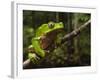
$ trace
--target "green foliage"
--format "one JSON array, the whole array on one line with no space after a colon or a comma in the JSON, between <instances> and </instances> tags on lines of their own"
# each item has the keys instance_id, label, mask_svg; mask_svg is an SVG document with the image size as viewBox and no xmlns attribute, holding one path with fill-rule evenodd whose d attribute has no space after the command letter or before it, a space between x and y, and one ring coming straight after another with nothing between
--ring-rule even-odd
<instances>
[{"instance_id":1,"label":"green foliage","mask_svg":"<svg viewBox=\"0 0 100 80\"><path fill-rule=\"evenodd\" d=\"M81 22L85 22L90 19L90 14L85 14L87 13L81 14L80 12L79 17L79 21Z\"/></svg>"}]
</instances>

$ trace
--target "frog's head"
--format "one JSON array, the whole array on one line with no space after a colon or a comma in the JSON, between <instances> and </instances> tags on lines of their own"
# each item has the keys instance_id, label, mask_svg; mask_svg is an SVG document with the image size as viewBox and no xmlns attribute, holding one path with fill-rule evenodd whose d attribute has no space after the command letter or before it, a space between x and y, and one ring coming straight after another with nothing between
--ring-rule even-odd
<instances>
[{"instance_id":1,"label":"frog's head","mask_svg":"<svg viewBox=\"0 0 100 80\"><path fill-rule=\"evenodd\" d=\"M47 24L48 29L47 29L46 33L57 30L65 28L64 27L62 22L55 23L53 22L48 22L48 26Z\"/></svg>"},{"instance_id":2,"label":"frog's head","mask_svg":"<svg viewBox=\"0 0 100 80\"><path fill-rule=\"evenodd\" d=\"M37 29L36 34L37 37L36 38L40 39L41 36L45 34L45 35L53 31L58 31L59 29L63 29L64 27L62 22L60 22L56 23L51 21L46 24L43 24Z\"/></svg>"}]
</instances>

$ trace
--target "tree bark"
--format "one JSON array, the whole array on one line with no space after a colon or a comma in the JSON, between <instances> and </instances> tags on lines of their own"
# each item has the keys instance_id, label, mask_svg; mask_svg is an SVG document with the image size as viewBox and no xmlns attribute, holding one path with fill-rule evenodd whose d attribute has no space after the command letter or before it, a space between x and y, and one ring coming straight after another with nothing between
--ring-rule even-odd
<instances>
[{"instance_id":1,"label":"tree bark","mask_svg":"<svg viewBox=\"0 0 100 80\"><path fill-rule=\"evenodd\" d=\"M65 55L68 57L67 62L67 63L71 63L71 58L72 60L71 56L73 53L73 39L67 41L67 46L66 44L67 48L67 53L69 54ZM67 23L67 33L69 33L73 30L72 21L73 19L72 18L73 14L69 13L67 15L67 21L66 19Z\"/></svg>"},{"instance_id":2,"label":"tree bark","mask_svg":"<svg viewBox=\"0 0 100 80\"><path fill-rule=\"evenodd\" d=\"M78 35L75 39L74 37L74 53L73 51L74 55L73 53L74 58L73 56L74 63L78 64L77 63L79 64L80 63L80 59L79 46L79 37ZM78 19L79 14L75 13L73 15L74 19L73 20L74 31L75 30L79 27L78 24L79 26Z\"/></svg>"}]
</instances>

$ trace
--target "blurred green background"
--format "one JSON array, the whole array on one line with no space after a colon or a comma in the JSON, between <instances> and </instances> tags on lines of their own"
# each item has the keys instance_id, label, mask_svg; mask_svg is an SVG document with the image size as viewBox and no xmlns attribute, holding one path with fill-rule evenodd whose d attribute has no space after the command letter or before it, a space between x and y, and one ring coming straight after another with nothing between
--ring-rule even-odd
<instances>
[{"instance_id":1,"label":"blurred green background","mask_svg":"<svg viewBox=\"0 0 100 80\"><path fill-rule=\"evenodd\" d=\"M59 48L53 50L50 54L50 55L45 58L45 60L44 60L39 64L35 64L31 63L28 68L44 68L61 67L70 67L77 66L75 67L80 66L90 66L91 64L91 27L89 24L88 27L82 31L81 32L79 35L71 40L69 40L67 44L61 44L61 46L57 47ZM34 37L34 33L35 33L34 31L40 26L45 23L48 23L50 21L59 22L63 22L64 24L64 29L65 33L62 33L58 36L62 38L64 35L69 33L75 29L76 29L87 21L91 18L91 14L87 13L81 13L59 12L40 11L23 10L23 61L27 60L28 58L28 54L27 49L28 47L31 43L32 37Z\"/></svg>"}]
</instances>

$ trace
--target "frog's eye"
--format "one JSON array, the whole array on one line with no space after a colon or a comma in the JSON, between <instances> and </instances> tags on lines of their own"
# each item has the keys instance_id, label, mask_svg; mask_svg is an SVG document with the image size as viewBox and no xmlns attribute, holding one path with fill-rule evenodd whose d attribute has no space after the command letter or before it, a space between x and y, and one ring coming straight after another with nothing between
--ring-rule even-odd
<instances>
[{"instance_id":1,"label":"frog's eye","mask_svg":"<svg viewBox=\"0 0 100 80\"><path fill-rule=\"evenodd\" d=\"M60 25L62 25L62 22L59 22Z\"/></svg>"},{"instance_id":2,"label":"frog's eye","mask_svg":"<svg viewBox=\"0 0 100 80\"><path fill-rule=\"evenodd\" d=\"M49 28L53 28L54 26L54 22L49 22L48 25Z\"/></svg>"}]
</instances>

